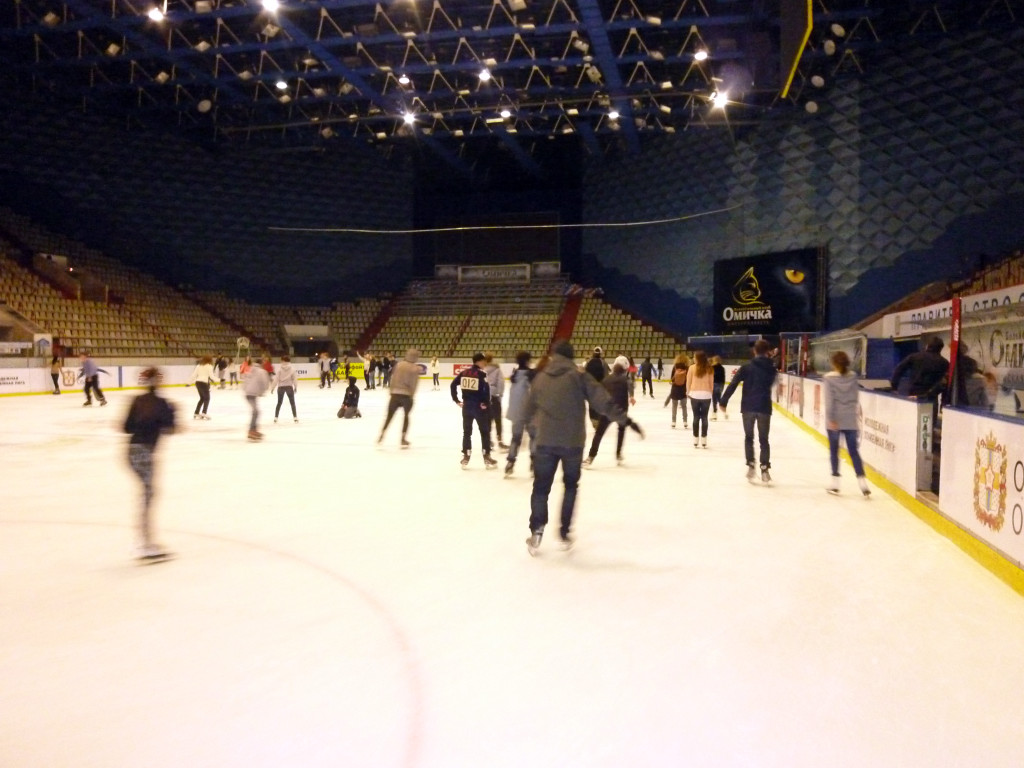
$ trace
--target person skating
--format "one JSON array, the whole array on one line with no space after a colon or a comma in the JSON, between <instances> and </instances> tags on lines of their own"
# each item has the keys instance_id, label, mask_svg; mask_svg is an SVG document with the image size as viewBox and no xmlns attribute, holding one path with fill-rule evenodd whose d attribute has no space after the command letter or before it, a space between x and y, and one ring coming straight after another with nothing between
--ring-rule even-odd
<instances>
[{"instance_id":1,"label":"person skating","mask_svg":"<svg viewBox=\"0 0 1024 768\"><path fill-rule=\"evenodd\" d=\"M612 373L601 382L602 386L607 390L613 402L624 413L628 413L629 404L635 404L634 391L635 384L628 376L620 362L616 361L612 369ZM591 466L598 453L602 439L611 422L608 416L602 415L599 419L587 458L583 461L587 469ZM616 461L620 466L623 462L622 450L624 442L626 424L618 423L618 429L616 451Z\"/></svg>"},{"instance_id":2,"label":"person skating","mask_svg":"<svg viewBox=\"0 0 1024 768\"><path fill-rule=\"evenodd\" d=\"M485 356L483 369L487 377L488 385L490 389L490 405L489 410L497 439L498 448L505 451L509 448L503 441L502 404L505 382L500 366L495 362L493 353L487 352Z\"/></svg>"},{"instance_id":3,"label":"person skating","mask_svg":"<svg viewBox=\"0 0 1024 768\"><path fill-rule=\"evenodd\" d=\"M433 391L439 390L439 382L440 366L438 358L436 356L431 359L429 366L429 372L432 377Z\"/></svg>"},{"instance_id":4,"label":"person skating","mask_svg":"<svg viewBox=\"0 0 1024 768\"><path fill-rule=\"evenodd\" d=\"M694 362L687 370L686 388L693 416L693 429L694 447L701 446L707 449L708 414L713 396L714 380L714 371L707 359L705 351L699 350L694 353Z\"/></svg>"},{"instance_id":5,"label":"person skating","mask_svg":"<svg viewBox=\"0 0 1024 768\"><path fill-rule=\"evenodd\" d=\"M92 398L90 393L93 393L103 407L107 405L107 401L99 386L99 370L97 365L91 356L87 353L83 352L80 356L80 360L82 365L80 376L84 379L84 392L86 399L84 406L92 406Z\"/></svg>"},{"instance_id":6,"label":"person skating","mask_svg":"<svg viewBox=\"0 0 1024 768\"><path fill-rule=\"evenodd\" d=\"M287 396L293 416L293 421L298 422L295 400L295 396L297 389L297 373L291 364L289 356L282 356L281 363L278 367L274 385L271 391L276 387L277 391L277 400L273 422L277 422L284 398Z\"/></svg>"},{"instance_id":7,"label":"person skating","mask_svg":"<svg viewBox=\"0 0 1024 768\"><path fill-rule=\"evenodd\" d=\"M640 366L640 374L642 385L642 394L647 396L649 390L651 399L654 397L653 390L653 371L654 367L652 362L650 356L646 356Z\"/></svg>"},{"instance_id":8,"label":"person skating","mask_svg":"<svg viewBox=\"0 0 1024 768\"><path fill-rule=\"evenodd\" d=\"M258 403L258 398L263 396L270 387L270 375L262 365L252 365L243 380L243 390L245 397L251 408L251 415L249 428L247 436L250 440L255 441L261 440L263 436L258 429L259 412Z\"/></svg>"},{"instance_id":9,"label":"person skating","mask_svg":"<svg viewBox=\"0 0 1024 768\"><path fill-rule=\"evenodd\" d=\"M684 429L688 426L688 420L686 400L686 383L688 364L685 354L680 354L675 359L670 377L671 385L669 394L664 404L666 408L671 401L672 405L671 425L675 429L677 409L681 410Z\"/></svg>"},{"instance_id":10,"label":"person skating","mask_svg":"<svg viewBox=\"0 0 1024 768\"><path fill-rule=\"evenodd\" d=\"M478 351L472 358L473 365L454 377L450 389L453 401L462 408L463 435L461 467L467 467L471 457L472 430L475 422L480 434L484 462L487 469L494 469L497 465L497 461L491 458L490 427L490 416L489 412L490 392L485 374L480 365L486 357ZM460 390L463 398L460 402L459 395Z\"/></svg>"},{"instance_id":11,"label":"person skating","mask_svg":"<svg viewBox=\"0 0 1024 768\"><path fill-rule=\"evenodd\" d=\"M210 420L207 411L210 401L211 386L216 370L216 366L211 356L203 356L196 365L189 379L188 383L195 386L199 398L196 405L193 418L197 419Z\"/></svg>"},{"instance_id":12,"label":"person skating","mask_svg":"<svg viewBox=\"0 0 1024 768\"><path fill-rule=\"evenodd\" d=\"M857 374L851 370L849 357L843 350L832 353L830 360L833 369L822 377L825 405L825 419L830 451L831 481L826 491L838 495L840 487L839 458L839 440L842 435L852 463L860 490L865 497L870 494L858 445L858 403L860 387Z\"/></svg>"},{"instance_id":13,"label":"person skating","mask_svg":"<svg viewBox=\"0 0 1024 768\"><path fill-rule=\"evenodd\" d=\"M132 402L123 427L124 431L131 435L128 448L129 464L142 483L143 488L142 501L137 521L138 543L135 556L139 562L158 562L170 558L170 553L154 541L152 515L154 460L155 449L161 434L173 432L175 425L175 414L173 406L157 394L156 389L160 379L160 374L157 368L147 368L140 376L140 383L147 387L147 392L136 397Z\"/></svg>"},{"instance_id":14,"label":"person skating","mask_svg":"<svg viewBox=\"0 0 1024 768\"><path fill-rule=\"evenodd\" d=\"M533 450L535 442L535 430L532 424L526 422L524 417L526 401L532 379L536 372L528 366L533 355L527 351L519 351L516 356L517 367L513 372L511 378L509 403L506 415L511 423L512 434L505 469L505 476L511 478L525 431L530 435L531 472L533 468Z\"/></svg>"},{"instance_id":15,"label":"person skating","mask_svg":"<svg viewBox=\"0 0 1024 768\"><path fill-rule=\"evenodd\" d=\"M61 358L55 355L52 358L50 366L50 373L54 388L53 395L61 395L59 382L61 374L63 370L63 362Z\"/></svg>"},{"instance_id":16,"label":"person skating","mask_svg":"<svg viewBox=\"0 0 1024 768\"><path fill-rule=\"evenodd\" d=\"M390 391L390 395L386 418L377 441L380 444L383 440L387 429L393 417L400 407L403 411L403 422L401 436L401 447L406 448L410 446L407 437L409 425L409 414L413 406L415 392L418 386L420 376L419 357L419 350L409 347L403 360L396 363L391 371L388 380Z\"/></svg>"},{"instance_id":17,"label":"person skating","mask_svg":"<svg viewBox=\"0 0 1024 768\"><path fill-rule=\"evenodd\" d=\"M771 390L777 375L777 370L768 355L771 347L765 339L759 339L753 346L753 359L740 367L722 396L720 403L721 411L726 414L728 402L740 383L744 384L741 399L741 414L744 430L744 446L748 480L752 482L756 477L753 435L756 426L759 442L759 459L762 483L771 483L769 431L772 413Z\"/></svg>"},{"instance_id":18,"label":"person skating","mask_svg":"<svg viewBox=\"0 0 1024 768\"><path fill-rule=\"evenodd\" d=\"M713 375L712 404L712 411L711 420L717 420L717 416L720 399L725 385L726 371L720 357L716 355L709 360L712 367Z\"/></svg>"},{"instance_id":19,"label":"person skating","mask_svg":"<svg viewBox=\"0 0 1024 768\"><path fill-rule=\"evenodd\" d=\"M560 540L565 550L573 545L572 522L586 436L585 422L586 414L585 404L589 405L591 412L606 416L617 423L627 425L643 437L643 431L612 400L607 390L590 375L579 371L574 362L574 351L570 342L561 339L553 345L549 363L534 376L524 415L527 422L533 421L536 427L536 447L534 451L534 482L531 497L530 536L526 541L531 556L537 554L548 519L548 499L558 465L562 465L564 489L560 518Z\"/></svg>"},{"instance_id":20,"label":"person skating","mask_svg":"<svg viewBox=\"0 0 1024 768\"><path fill-rule=\"evenodd\" d=\"M318 359L318 363L320 375L320 389L326 388L330 389L332 380L331 362L326 352L321 352Z\"/></svg>"}]
</instances>

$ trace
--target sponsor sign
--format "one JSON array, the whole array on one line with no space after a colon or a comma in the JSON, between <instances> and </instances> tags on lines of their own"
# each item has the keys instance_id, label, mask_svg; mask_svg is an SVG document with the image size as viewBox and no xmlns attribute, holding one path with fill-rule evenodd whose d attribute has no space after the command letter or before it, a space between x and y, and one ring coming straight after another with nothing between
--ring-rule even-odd
<instances>
[{"instance_id":1,"label":"sponsor sign","mask_svg":"<svg viewBox=\"0 0 1024 768\"><path fill-rule=\"evenodd\" d=\"M530 264L511 264L509 265L487 266L458 266L458 278L460 282L487 282L510 283L522 283L529 282L531 274Z\"/></svg>"},{"instance_id":2,"label":"sponsor sign","mask_svg":"<svg viewBox=\"0 0 1024 768\"><path fill-rule=\"evenodd\" d=\"M1019 564L1024 562L1024 424L978 413L946 408L943 412L943 432L957 435L957 440L944 440L942 449L939 502L942 512L978 538L1000 551Z\"/></svg>"},{"instance_id":3,"label":"sponsor sign","mask_svg":"<svg viewBox=\"0 0 1024 768\"><path fill-rule=\"evenodd\" d=\"M888 314L883 319L881 337L908 337L915 336L927 331L925 324L944 319L952 319L952 301L948 300L912 310ZM987 309L1024 303L1024 284L1012 287L985 292L968 296L962 298L962 312L967 314Z\"/></svg>"},{"instance_id":4,"label":"sponsor sign","mask_svg":"<svg viewBox=\"0 0 1024 768\"><path fill-rule=\"evenodd\" d=\"M558 276L561 272L561 266L559 261L545 261L541 262L532 262L532 271L534 276Z\"/></svg>"},{"instance_id":5,"label":"sponsor sign","mask_svg":"<svg viewBox=\"0 0 1024 768\"><path fill-rule=\"evenodd\" d=\"M714 306L718 333L778 333L782 331L815 331L820 327L818 286L819 280L819 257L817 249L804 249L788 252L716 261L714 267Z\"/></svg>"}]
</instances>

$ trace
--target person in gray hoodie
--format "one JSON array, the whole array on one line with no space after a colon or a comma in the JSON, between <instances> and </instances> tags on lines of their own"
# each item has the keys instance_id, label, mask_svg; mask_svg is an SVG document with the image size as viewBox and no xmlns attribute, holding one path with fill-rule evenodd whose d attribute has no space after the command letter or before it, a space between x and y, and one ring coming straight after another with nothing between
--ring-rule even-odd
<instances>
[{"instance_id":1,"label":"person in gray hoodie","mask_svg":"<svg viewBox=\"0 0 1024 768\"><path fill-rule=\"evenodd\" d=\"M771 390L777 376L775 365L768 356L771 346L765 339L758 339L753 346L754 358L739 368L720 400L720 409L725 415L728 402L740 383L744 384L741 396L741 413L744 430L744 444L748 481L754 482L755 476L753 437L755 425L757 429L759 441L759 455L762 483L771 483L769 434L772 411Z\"/></svg>"},{"instance_id":2,"label":"person in gray hoodie","mask_svg":"<svg viewBox=\"0 0 1024 768\"><path fill-rule=\"evenodd\" d=\"M870 495L858 446L858 421L857 417L859 390L858 376L850 368L850 360L848 354L840 350L833 353L830 359L833 370L822 377L825 405L825 419L830 451L831 482L826 490L833 494L839 494L839 440L841 434L844 439L861 492L866 496Z\"/></svg>"},{"instance_id":3,"label":"person in gray hoodie","mask_svg":"<svg viewBox=\"0 0 1024 768\"><path fill-rule=\"evenodd\" d=\"M498 448L506 451L509 446L502 441L503 428L502 401L505 385L503 374L499 365L494 362L494 353L486 352L485 357L485 363L484 370L490 390L490 404L489 411L495 430Z\"/></svg>"},{"instance_id":4,"label":"person in gray hoodie","mask_svg":"<svg viewBox=\"0 0 1024 768\"><path fill-rule=\"evenodd\" d=\"M283 356L276 372L275 383L278 397L275 411L274 422L277 423L284 397L287 396L292 412L294 422L298 422L295 400L295 393L297 389L297 375L290 362L290 356Z\"/></svg>"},{"instance_id":5,"label":"person in gray hoodie","mask_svg":"<svg viewBox=\"0 0 1024 768\"><path fill-rule=\"evenodd\" d=\"M613 401L607 390L590 375L579 370L574 363L574 348L566 339L554 342L549 363L534 376L523 416L528 421L533 421L536 428L536 447L534 451L534 483L531 497L530 536L526 541L531 556L537 553L548 518L548 499L558 465L562 463L564 490L561 508L560 537L563 549L572 548L571 528L586 438L585 419L585 404L589 404L592 413L598 413L621 425L628 426L643 437L643 431Z\"/></svg>"},{"instance_id":6,"label":"person in gray hoodie","mask_svg":"<svg viewBox=\"0 0 1024 768\"><path fill-rule=\"evenodd\" d=\"M524 419L526 401L530 391L530 383L536 372L528 366L533 355L527 351L521 351L516 354L517 367L511 375L510 398L506 415L512 424L512 435L505 470L505 477L512 477L519 449L521 445L524 431L530 435L531 466L531 472L533 467L533 450L535 443L535 427Z\"/></svg>"},{"instance_id":7,"label":"person in gray hoodie","mask_svg":"<svg viewBox=\"0 0 1024 768\"><path fill-rule=\"evenodd\" d=\"M257 400L266 393L270 385L270 375L262 364L251 366L243 381L243 391L251 409L251 416L248 434L248 438L253 441L262 440L263 434L258 431L259 410Z\"/></svg>"},{"instance_id":8,"label":"person in gray hoodie","mask_svg":"<svg viewBox=\"0 0 1024 768\"><path fill-rule=\"evenodd\" d=\"M413 405L414 395L419 382L421 371L418 362L420 353L417 349L409 348L403 360L395 363L387 380L390 386L390 397L385 421L377 441L379 444L383 441L387 428L398 409L402 407L404 417L401 435L401 448L407 448L410 444L407 439L407 434L409 426L409 413Z\"/></svg>"}]
</instances>

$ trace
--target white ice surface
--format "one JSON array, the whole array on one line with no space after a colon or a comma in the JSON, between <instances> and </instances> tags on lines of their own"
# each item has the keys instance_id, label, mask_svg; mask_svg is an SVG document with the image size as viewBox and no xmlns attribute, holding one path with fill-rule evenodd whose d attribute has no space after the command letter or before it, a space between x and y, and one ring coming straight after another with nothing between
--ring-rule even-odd
<instances>
[{"instance_id":1,"label":"white ice surface","mask_svg":"<svg viewBox=\"0 0 1024 768\"><path fill-rule=\"evenodd\" d=\"M626 436L626 467L614 466L614 427L579 489L575 552L558 552L553 524L537 559L525 549L531 483L524 455L512 480L484 470L477 446L469 471L458 467L462 421L448 394L423 382L412 413L411 450L398 450L399 423L392 424L384 447L374 446L388 391L364 392L361 421L336 420L342 391L301 382L298 422L271 423L273 400L262 400L264 442L246 442L247 407L240 392L214 390L209 422L192 421L193 389L164 390L177 404L181 430L160 443L156 510L159 539L178 554L172 563L140 567L130 559L139 488L126 463L126 438L119 430L133 392L109 392L109 406L83 409L81 393L0 399L0 765L4 768L350 766L413 768L550 766L1020 766L1024 757L1024 600L880 491L862 500L847 466L841 498L826 495L827 451L780 415L772 419L773 487L745 482L739 417L711 422L709 450L694 450L689 430L671 429L661 398L640 400L633 412L649 439ZM557 480L550 507L555 521L562 490Z\"/></svg>"}]
</instances>

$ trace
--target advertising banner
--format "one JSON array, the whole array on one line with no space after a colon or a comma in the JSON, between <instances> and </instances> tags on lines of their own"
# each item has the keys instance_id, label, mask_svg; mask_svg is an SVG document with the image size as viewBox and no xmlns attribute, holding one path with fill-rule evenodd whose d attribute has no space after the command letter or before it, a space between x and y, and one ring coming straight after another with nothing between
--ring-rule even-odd
<instances>
[{"instance_id":1,"label":"advertising banner","mask_svg":"<svg viewBox=\"0 0 1024 768\"><path fill-rule=\"evenodd\" d=\"M820 329L822 298L819 294L820 260L817 249L804 249L793 251L717 261L714 266L714 308L718 333L745 333L776 334L782 331L816 331Z\"/></svg>"},{"instance_id":2,"label":"advertising banner","mask_svg":"<svg viewBox=\"0 0 1024 768\"><path fill-rule=\"evenodd\" d=\"M530 264L510 264L497 266L458 266L458 278L460 282L479 282L522 283L529 282L531 274Z\"/></svg>"},{"instance_id":3,"label":"advertising banner","mask_svg":"<svg viewBox=\"0 0 1024 768\"><path fill-rule=\"evenodd\" d=\"M939 500L941 511L975 536L1003 553L1019 565L1024 561L1024 424L982 414L947 408L943 411L943 433L956 436L956 440L943 440Z\"/></svg>"}]
</instances>

